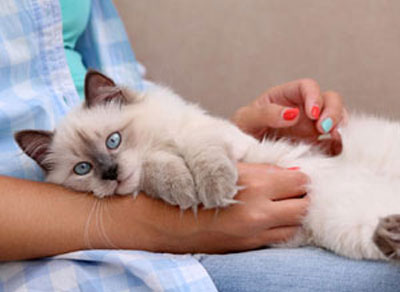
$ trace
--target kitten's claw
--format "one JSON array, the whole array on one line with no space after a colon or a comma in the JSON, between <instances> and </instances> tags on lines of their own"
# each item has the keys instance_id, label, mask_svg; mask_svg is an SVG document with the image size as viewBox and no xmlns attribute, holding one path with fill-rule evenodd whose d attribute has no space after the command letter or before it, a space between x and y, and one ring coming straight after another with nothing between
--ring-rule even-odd
<instances>
[{"instance_id":1,"label":"kitten's claw","mask_svg":"<svg viewBox=\"0 0 400 292\"><path fill-rule=\"evenodd\" d=\"M200 174L195 175L196 185L199 199L203 205L205 209L221 207L225 207L237 202L233 199L238 190L236 184L238 177L237 171L232 162L226 157L223 158L213 162L208 168L202 170Z\"/></svg>"},{"instance_id":2,"label":"kitten's claw","mask_svg":"<svg viewBox=\"0 0 400 292\"><path fill-rule=\"evenodd\" d=\"M198 209L198 205L194 205L193 207L192 205L192 211L196 219L197 219Z\"/></svg>"},{"instance_id":3,"label":"kitten's claw","mask_svg":"<svg viewBox=\"0 0 400 292\"><path fill-rule=\"evenodd\" d=\"M392 215L381 219L375 231L373 239L376 245L383 254L389 259L400 260L400 215Z\"/></svg>"}]
</instances>

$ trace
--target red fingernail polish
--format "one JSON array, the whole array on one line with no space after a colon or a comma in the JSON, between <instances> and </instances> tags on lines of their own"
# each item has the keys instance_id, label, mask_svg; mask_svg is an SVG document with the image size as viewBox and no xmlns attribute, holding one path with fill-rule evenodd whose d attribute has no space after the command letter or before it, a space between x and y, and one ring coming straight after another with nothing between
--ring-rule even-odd
<instances>
[{"instance_id":1,"label":"red fingernail polish","mask_svg":"<svg viewBox=\"0 0 400 292\"><path fill-rule=\"evenodd\" d=\"M297 108L289 108L291 109L286 109L283 113L283 119L289 121L293 120L297 117L299 113L299 109Z\"/></svg>"},{"instance_id":2,"label":"red fingernail polish","mask_svg":"<svg viewBox=\"0 0 400 292\"><path fill-rule=\"evenodd\" d=\"M320 108L317 106L313 106L311 112L312 117L316 119L318 119L320 115Z\"/></svg>"},{"instance_id":3,"label":"red fingernail polish","mask_svg":"<svg viewBox=\"0 0 400 292\"><path fill-rule=\"evenodd\" d=\"M300 167L291 167L287 169L290 170L294 170L295 171L300 170Z\"/></svg>"}]
</instances>

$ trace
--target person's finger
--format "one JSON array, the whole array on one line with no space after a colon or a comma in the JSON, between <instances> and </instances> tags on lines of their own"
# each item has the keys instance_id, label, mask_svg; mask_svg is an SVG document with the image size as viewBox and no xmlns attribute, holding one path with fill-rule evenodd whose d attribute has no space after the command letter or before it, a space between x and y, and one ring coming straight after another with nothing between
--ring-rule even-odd
<instances>
[{"instance_id":1,"label":"person's finger","mask_svg":"<svg viewBox=\"0 0 400 292\"><path fill-rule=\"evenodd\" d=\"M293 238L301 229L301 227L299 226L288 226L284 227L281 227L269 229L261 233L257 236L257 240L259 245L266 245L282 243L286 242Z\"/></svg>"},{"instance_id":2,"label":"person's finger","mask_svg":"<svg viewBox=\"0 0 400 292\"><path fill-rule=\"evenodd\" d=\"M258 179L263 180L271 174L273 174L276 172L282 171L283 169L275 165L264 163L255 163L243 162L239 162L238 164L237 162L237 167L239 176L238 181L238 185L246 184L249 180L254 179Z\"/></svg>"},{"instance_id":3,"label":"person's finger","mask_svg":"<svg viewBox=\"0 0 400 292\"><path fill-rule=\"evenodd\" d=\"M342 151L343 150L343 146L341 136L337 128L334 128L330 134L330 137L329 137L325 139L319 140L317 144L322 151L326 154L333 156L339 155Z\"/></svg>"},{"instance_id":4,"label":"person's finger","mask_svg":"<svg viewBox=\"0 0 400 292\"><path fill-rule=\"evenodd\" d=\"M272 200L282 200L290 198L298 197L306 193L307 189L307 185L309 184L309 180L307 176L296 168L292 168L292 169L277 171L269 175L266 179L269 179L270 184L267 185L268 189L268 194Z\"/></svg>"},{"instance_id":5,"label":"person's finger","mask_svg":"<svg viewBox=\"0 0 400 292\"><path fill-rule=\"evenodd\" d=\"M346 126L348 124L349 120L350 116L349 118L349 113L345 107L343 107L342 119L338 126L340 127L341 126Z\"/></svg>"},{"instance_id":6,"label":"person's finger","mask_svg":"<svg viewBox=\"0 0 400 292\"><path fill-rule=\"evenodd\" d=\"M299 108L295 107L287 106L276 103L271 102L271 98L269 92L267 92L253 102L252 106L260 110L260 115L263 120L265 120L266 126L273 128L280 128L292 126L297 123L300 113Z\"/></svg>"},{"instance_id":7,"label":"person's finger","mask_svg":"<svg viewBox=\"0 0 400 292\"><path fill-rule=\"evenodd\" d=\"M333 129L342 121L343 115L343 105L341 96L337 93L332 91L328 91L323 93L324 103L324 107L317 125L319 132L324 134L329 133Z\"/></svg>"},{"instance_id":8,"label":"person's finger","mask_svg":"<svg viewBox=\"0 0 400 292\"><path fill-rule=\"evenodd\" d=\"M324 103L323 99L320 92L320 88L318 84L315 80L311 79L304 79L299 82L300 92L302 97L304 101L304 105L306 114L311 120L318 120L320 116Z\"/></svg>"},{"instance_id":9,"label":"person's finger","mask_svg":"<svg viewBox=\"0 0 400 292\"><path fill-rule=\"evenodd\" d=\"M319 117L324 104L321 94L319 85L315 80L311 79L300 79L281 85L277 86L273 88L269 91L270 97L271 102L276 103L282 104L282 102L287 101L286 105L292 104L302 106L305 108L305 112L308 117L313 120L317 120Z\"/></svg>"},{"instance_id":10,"label":"person's finger","mask_svg":"<svg viewBox=\"0 0 400 292\"><path fill-rule=\"evenodd\" d=\"M283 226L299 225L306 214L308 209L309 203L309 199L306 195L304 198L288 199L287 200L275 201L272 203L270 212L269 217L271 224L276 227Z\"/></svg>"},{"instance_id":11,"label":"person's finger","mask_svg":"<svg viewBox=\"0 0 400 292\"><path fill-rule=\"evenodd\" d=\"M273 181L276 174L282 171L282 168L275 165L266 164L260 163L245 163L241 162L237 163L238 175L237 185L240 186L245 187L246 192L250 190L256 193L263 193L268 192L268 194L273 192L269 188L273 185ZM240 195L240 191L238 195Z\"/></svg>"},{"instance_id":12,"label":"person's finger","mask_svg":"<svg viewBox=\"0 0 400 292\"><path fill-rule=\"evenodd\" d=\"M251 106L244 107L237 112L233 118L234 123L247 132L253 132L258 129L279 128L288 127L292 126L297 123L300 113L299 109L294 107L287 107L271 103L267 101L263 98L257 100Z\"/></svg>"},{"instance_id":13,"label":"person's finger","mask_svg":"<svg viewBox=\"0 0 400 292\"><path fill-rule=\"evenodd\" d=\"M306 193L309 181L308 176L301 172L299 168L295 166L287 169L284 169L273 165L254 163L240 163L237 164L239 176L237 184L240 186L246 186L246 189L259 194L264 194L271 200L282 200L301 196Z\"/></svg>"},{"instance_id":14,"label":"person's finger","mask_svg":"<svg viewBox=\"0 0 400 292\"><path fill-rule=\"evenodd\" d=\"M271 128L281 128L288 127L292 126L296 124L300 115L300 111L299 108L293 107L287 107L279 105L272 103L271 103L260 106L258 120L254 120L255 123L259 122L264 121L266 127Z\"/></svg>"}]
</instances>

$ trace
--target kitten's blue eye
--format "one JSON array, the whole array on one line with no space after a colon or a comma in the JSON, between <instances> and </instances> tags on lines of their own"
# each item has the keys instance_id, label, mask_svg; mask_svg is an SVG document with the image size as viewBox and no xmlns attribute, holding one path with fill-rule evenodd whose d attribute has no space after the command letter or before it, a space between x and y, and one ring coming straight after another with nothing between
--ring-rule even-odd
<instances>
[{"instance_id":1,"label":"kitten's blue eye","mask_svg":"<svg viewBox=\"0 0 400 292\"><path fill-rule=\"evenodd\" d=\"M112 149L117 149L121 142L121 136L118 132L114 132L107 138L106 143L107 148Z\"/></svg>"},{"instance_id":2,"label":"kitten's blue eye","mask_svg":"<svg viewBox=\"0 0 400 292\"><path fill-rule=\"evenodd\" d=\"M74 170L75 174L80 175L85 175L90 172L90 171L92 168L91 164L87 162L81 162L76 164L73 170Z\"/></svg>"}]
</instances>

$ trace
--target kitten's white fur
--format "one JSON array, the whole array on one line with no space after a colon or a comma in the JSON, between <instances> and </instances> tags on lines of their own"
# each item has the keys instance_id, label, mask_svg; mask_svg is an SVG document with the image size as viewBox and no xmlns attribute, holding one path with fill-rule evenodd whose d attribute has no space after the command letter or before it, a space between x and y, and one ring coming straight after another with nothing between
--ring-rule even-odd
<instances>
[{"instance_id":1,"label":"kitten's white fur","mask_svg":"<svg viewBox=\"0 0 400 292\"><path fill-rule=\"evenodd\" d=\"M48 172L47 181L63 184L78 190L92 191L100 197L114 193L125 194L135 192L142 188L146 189L143 174L149 176L148 189L167 193L162 198L168 202L186 208L202 203L206 207L226 206L231 203L236 191L234 184L237 178L235 162L239 161L275 164L282 167L299 166L310 178L308 195L311 199L308 213L304 220L304 230L290 245L313 244L324 247L342 255L358 259L389 259L378 247L373 239L381 218L400 213L400 123L366 116L353 116L342 130L343 153L336 157L327 157L308 145L266 140L261 143L242 132L228 121L210 116L196 105L188 103L168 89L161 87L155 87L139 95L128 91L124 91L129 105L113 103L92 108L82 107L72 112L57 129L47 158L57 171ZM120 152L120 181L101 182L89 177L81 177L71 174L74 165L81 160L81 151L77 145L77 131L84 132L87 138L104 148L104 137L117 130L121 132L123 141ZM166 167L154 166L159 162Z\"/></svg>"}]
</instances>

